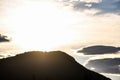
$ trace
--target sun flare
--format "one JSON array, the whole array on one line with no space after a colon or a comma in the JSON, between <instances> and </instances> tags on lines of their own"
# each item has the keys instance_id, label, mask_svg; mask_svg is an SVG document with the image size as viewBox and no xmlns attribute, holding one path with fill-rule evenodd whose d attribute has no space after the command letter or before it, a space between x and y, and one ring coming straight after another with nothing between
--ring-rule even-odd
<instances>
[{"instance_id":1,"label":"sun flare","mask_svg":"<svg viewBox=\"0 0 120 80\"><path fill-rule=\"evenodd\" d=\"M13 42L17 44L26 49L33 50L50 50L58 46L64 45L68 43L72 40L74 39L74 33L68 26L74 22L74 18L73 14L57 5L58 4L52 1L28 1L26 2L20 6L16 7L16 9L14 9L10 15L6 20L7 23L10 28L13 32Z\"/></svg>"}]
</instances>

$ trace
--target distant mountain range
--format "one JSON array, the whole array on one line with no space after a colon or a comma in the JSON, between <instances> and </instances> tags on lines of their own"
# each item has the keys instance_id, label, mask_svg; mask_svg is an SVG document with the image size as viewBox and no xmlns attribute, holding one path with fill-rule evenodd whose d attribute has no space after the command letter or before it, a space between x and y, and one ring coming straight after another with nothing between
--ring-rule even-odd
<instances>
[{"instance_id":1,"label":"distant mountain range","mask_svg":"<svg viewBox=\"0 0 120 80\"><path fill-rule=\"evenodd\" d=\"M3 80L112 80L108 78L95 72L89 70L84 67L78 63L76 62L74 58L65 53L60 51L44 52L37 51L34 51L30 52L26 52L22 54L20 54L16 56L3 59L0 60L0 79Z\"/></svg>"}]
</instances>

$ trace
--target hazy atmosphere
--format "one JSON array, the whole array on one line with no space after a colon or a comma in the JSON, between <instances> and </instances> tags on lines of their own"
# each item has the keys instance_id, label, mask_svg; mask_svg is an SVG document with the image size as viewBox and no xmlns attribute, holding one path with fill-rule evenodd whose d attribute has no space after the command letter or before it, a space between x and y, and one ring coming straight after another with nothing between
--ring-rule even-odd
<instances>
[{"instance_id":1,"label":"hazy atmosphere","mask_svg":"<svg viewBox=\"0 0 120 80\"><path fill-rule=\"evenodd\" d=\"M76 59L76 61L90 69L91 69L99 73L101 73L107 76L113 80L119 80L120 78L120 55L119 51L120 47L120 14L120 0L0 0L0 34L6 36L12 41L8 42L0 42L0 58L6 57L21 53L21 52L38 50L41 51L49 51L60 50L66 52L71 55ZM99 63L105 66L104 68L100 68ZM115 63L107 64L113 61ZM98 66L94 66L97 64Z\"/></svg>"}]
</instances>

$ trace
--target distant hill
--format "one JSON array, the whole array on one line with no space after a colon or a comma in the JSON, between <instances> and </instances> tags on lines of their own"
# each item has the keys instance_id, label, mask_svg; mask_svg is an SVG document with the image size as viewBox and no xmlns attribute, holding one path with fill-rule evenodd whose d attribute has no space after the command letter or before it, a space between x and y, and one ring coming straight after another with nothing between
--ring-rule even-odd
<instances>
[{"instance_id":1,"label":"distant hill","mask_svg":"<svg viewBox=\"0 0 120 80\"><path fill-rule=\"evenodd\" d=\"M0 62L0 80L110 80L110 79L103 76L95 72L89 70L84 67L76 62L74 58L65 53L60 51L46 52L32 51L34 52L26 52L22 54L20 54L14 57L10 57L5 59L1 59Z\"/></svg>"}]
</instances>

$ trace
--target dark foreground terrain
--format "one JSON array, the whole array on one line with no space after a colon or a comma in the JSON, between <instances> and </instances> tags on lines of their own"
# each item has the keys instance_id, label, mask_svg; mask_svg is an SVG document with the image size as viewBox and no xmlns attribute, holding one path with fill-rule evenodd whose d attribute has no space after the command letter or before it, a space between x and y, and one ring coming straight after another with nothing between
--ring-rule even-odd
<instances>
[{"instance_id":1,"label":"dark foreground terrain","mask_svg":"<svg viewBox=\"0 0 120 80\"><path fill-rule=\"evenodd\" d=\"M0 80L110 80L110 79L103 76L99 74L89 70L84 67L76 62L74 58L73 58L67 54L63 52L59 51L47 52L41 52L36 51L32 52L27 52L23 54L20 54L14 57L10 57L5 59L1 59L0 62Z\"/></svg>"}]
</instances>

